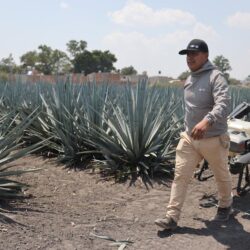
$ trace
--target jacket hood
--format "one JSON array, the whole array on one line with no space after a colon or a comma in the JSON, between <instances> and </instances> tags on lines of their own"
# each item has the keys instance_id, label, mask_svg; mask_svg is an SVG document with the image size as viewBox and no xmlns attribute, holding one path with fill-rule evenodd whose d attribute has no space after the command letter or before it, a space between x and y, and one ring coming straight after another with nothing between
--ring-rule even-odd
<instances>
[{"instance_id":1,"label":"jacket hood","mask_svg":"<svg viewBox=\"0 0 250 250\"><path fill-rule=\"evenodd\" d=\"M192 77L193 76L197 76L204 72L205 71L207 71L212 70L217 68L208 60L200 69L194 72L191 72Z\"/></svg>"}]
</instances>

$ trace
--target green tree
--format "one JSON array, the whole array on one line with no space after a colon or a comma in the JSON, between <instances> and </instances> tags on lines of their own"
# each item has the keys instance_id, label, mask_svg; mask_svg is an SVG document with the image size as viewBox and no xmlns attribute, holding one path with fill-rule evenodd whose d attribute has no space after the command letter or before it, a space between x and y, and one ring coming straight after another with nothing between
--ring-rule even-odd
<instances>
[{"instance_id":1,"label":"green tree","mask_svg":"<svg viewBox=\"0 0 250 250\"><path fill-rule=\"evenodd\" d=\"M216 56L213 61L214 65L217 66L220 71L224 74L227 79L229 79L229 75L228 71L231 71L232 69L230 65L229 60L222 55L218 55L220 56Z\"/></svg>"},{"instance_id":2,"label":"green tree","mask_svg":"<svg viewBox=\"0 0 250 250\"><path fill-rule=\"evenodd\" d=\"M37 70L45 74L46 75L52 74L61 73L60 70L66 65L70 64L70 62L66 53L57 49L55 50L54 50L50 47L46 45L41 45L37 48L39 49L38 56L38 61L36 67Z\"/></svg>"},{"instance_id":3,"label":"green tree","mask_svg":"<svg viewBox=\"0 0 250 250\"><path fill-rule=\"evenodd\" d=\"M38 63L36 67L38 70L46 75L52 74L53 70L53 66L54 66L51 59L52 59L52 56L53 52L52 48L46 45L40 45L38 48L39 52L38 53Z\"/></svg>"},{"instance_id":4,"label":"green tree","mask_svg":"<svg viewBox=\"0 0 250 250\"><path fill-rule=\"evenodd\" d=\"M79 41L79 42L75 40L71 40L65 45L67 46L67 50L70 54L71 58L75 58L78 55L84 52L87 47L87 42L82 40Z\"/></svg>"},{"instance_id":5,"label":"green tree","mask_svg":"<svg viewBox=\"0 0 250 250\"><path fill-rule=\"evenodd\" d=\"M17 66L11 53L8 57L4 58L1 59L0 64L0 70L1 72L10 73L16 73L17 69Z\"/></svg>"},{"instance_id":6,"label":"green tree","mask_svg":"<svg viewBox=\"0 0 250 250\"><path fill-rule=\"evenodd\" d=\"M137 72L135 68L131 65L132 66L125 67L121 69L121 74L124 75L132 75L137 74Z\"/></svg>"},{"instance_id":7,"label":"green tree","mask_svg":"<svg viewBox=\"0 0 250 250\"><path fill-rule=\"evenodd\" d=\"M26 72L30 69L28 68L35 68L35 67L38 62L38 55L36 51L31 51L27 52L20 57L20 61L21 63L20 67Z\"/></svg>"},{"instance_id":8,"label":"green tree","mask_svg":"<svg viewBox=\"0 0 250 250\"><path fill-rule=\"evenodd\" d=\"M98 71L105 72L109 72L114 69L113 63L117 61L116 56L109 52L110 51L105 51L95 50L92 52L85 50L84 52L76 54L76 55L71 61L73 65L73 69L74 73L83 73L86 75L93 72L100 72Z\"/></svg>"},{"instance_id":9,"label":"green tree","mask_svg":"<svg viewBox=\"0 0 250 250\"><path fill-rule=\"evenodd\" d=\"M87 42L82 40L78 41L74 40L71 40L66 44L67 48L68 53L69 51L70 56L70 60L72 64L74 73L84 73L85 75L94 72L111 72L109 71L116 69L113 65L117 60L114 54L110 53L110 51L93 50L92 52L87 50Z\"/></svg>"},{"instance_id":10,"label":"green tree","mask_svg":"<svg viewBox=\"0 0 250 250\"><path fill-rule=\"evenodd\" d=\"M60 74L67 73L71 71L72 65L69 58L66 53L61 51L57 49L56 48L53 52L52 57L52 61L54 64L53 73Z\"/></svg>"},{"instance_id":11,"label":"green tree","mask_svg":"<svg viewBox=\"0 0 250 250\"><path fill-rule=\"evenodd\" d=\"M72 59L73 69L74 73L83 73L86 75L90 73L95 72L95 67L94 69L95 61L93 57L92 53L86 50L83 53L77 54L73 60Z\"/></svg>"},{"instance_id":12,"label":"green tree","mask_svg":"<svg viewBox=\"0 0 250 250\"><path fill-rule=\"evenodd\" d=\"M182 72L178 77L179 80L183 80L182 81L187 79L190 74L190 71L187 70L187 71Z\"/></svg>"},{"instance_id":13,"label":"green tree","mask_svg":"<svg viewBox=\"0 0 250 250\"><path fill-rule=\"evenodd\" d=\"M113 65L117 60L114 54L110 53L111 52L107 50L105 51L97 50L93 50L92 53L93 59L94 57L95 65L95 70L93 71L97 72L101 71L102 72L110 72L110 71L115 69L115 67Z\"/></svg>"}]
</instances>

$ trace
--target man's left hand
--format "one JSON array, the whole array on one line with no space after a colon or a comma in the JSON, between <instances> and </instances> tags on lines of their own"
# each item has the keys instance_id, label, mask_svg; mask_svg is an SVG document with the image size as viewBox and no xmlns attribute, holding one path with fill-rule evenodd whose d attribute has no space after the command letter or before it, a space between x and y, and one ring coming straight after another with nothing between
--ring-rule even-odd
<instances>
[{"instance_id":1,"label":"man's left hand","mask_svg":"<svg viewBox=\"0 0 250 250\"><path fill-rule=\"evenodd\" d=\"M191 135L191 136L194 140L198 140L203 138L205 133L209 127L210 125L208 119L205 118L197 124L195 126L192 130Z\"/></svg>"}]
</instances>

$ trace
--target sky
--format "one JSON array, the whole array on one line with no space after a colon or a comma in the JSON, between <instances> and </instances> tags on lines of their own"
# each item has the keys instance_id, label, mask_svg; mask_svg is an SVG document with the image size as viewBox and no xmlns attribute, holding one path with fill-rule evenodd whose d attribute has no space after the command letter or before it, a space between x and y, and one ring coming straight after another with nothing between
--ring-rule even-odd
<instances>
[{"instance_id":1,"label":"sky","mask_svg":"<svg viewBox=\"0 0 250 250\"><path fill-rule=\"evenodd\" d=\"M212 62L217 55L222 55L229 60L231 67L230 76L239 80L245 79L250 73L250 0L211 0L207 1L191 0L65 0L0 0L1 13L0 18L1 28L0 59L7 57L12 54L16 62L20 64L20 56L29 51L37 49L39 45L44 44L54 49L59 49L66 52L66 45L70 40L87 41L87 50L108 50L116 56L117 60L115 67L119 69L132 65L140 73L146 71L149 76L155 76L159 74L176 78L183 72L187 70L186 58L178 54L179 50L184 49L192 38L197 38L205 40L209 47L209 57Z\"/></svg>"}]
</instances>

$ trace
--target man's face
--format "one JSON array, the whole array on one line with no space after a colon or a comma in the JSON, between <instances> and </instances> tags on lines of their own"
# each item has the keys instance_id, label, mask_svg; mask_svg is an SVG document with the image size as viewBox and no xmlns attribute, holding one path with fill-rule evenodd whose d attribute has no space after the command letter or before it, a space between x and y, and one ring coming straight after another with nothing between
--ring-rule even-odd
<instances>
[{"instance_id":1,"label":"man's face","mask_svg":"<svg viewBox=\"0 0 250 250\"><path fill-rule=\"evenodd\" d=\"M192 72L199 70L208 59L208 53L204 52L193 51L189 51L187 52L187 56L186 58L187 64L189 68Z\"/></svg>"}]
</instances>

